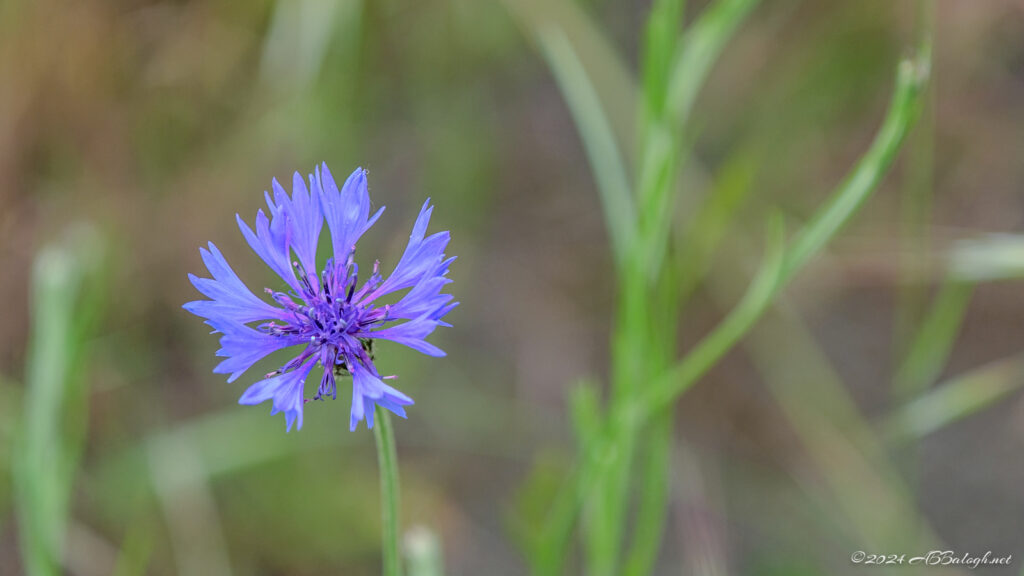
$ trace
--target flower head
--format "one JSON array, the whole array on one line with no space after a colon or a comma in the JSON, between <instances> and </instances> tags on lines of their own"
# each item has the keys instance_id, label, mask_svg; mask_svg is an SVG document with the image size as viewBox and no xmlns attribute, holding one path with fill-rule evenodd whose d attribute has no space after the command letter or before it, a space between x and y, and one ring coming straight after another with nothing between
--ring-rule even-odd
<instances>
[{"instance_id":1,"label":"flower head","mask_svg":"<svg viewBox=\"0 0 1024 576\"><path fill-rule=\"evenodd\" d=\"M208 299L186 303L183 308L202 318L221 335L218 356L226 358L213 369L234 381L254 364L279 349L294 348L295 357L247 389L238 401L243 405L272 401L273 413L284 412L288 430L302 427L306 380L318 365L323 372L313 399L336 398L339 378L352 377L351 430L364 418L372 429L374 408L379 405L405 418L404 406L414 404L411 398L385 383L374 365L374 340L391 340L432 356L443 356L445 352L424 340L438 326L450 326L441 319L458 304L441 291L450 280L445 276L453 259L444 255L449 239L448 231L425 235L432 210L429 200L423 204L406 249L393 271L385 279L376 263L360 284L360 269L353 259L356 242L380 217L383 207L371 215L365 170L356 169L339 190L325 163L308 176L308 184L295 172L291 196L274 179L273 194L265 193L269 212L258 211L253 230L238 216L238 226L251 248L288 285L284 291L265 290L273 304L257 296L242 282L213 243L199 251L212 279L188 275L193 285ZM325 219L334 251L321 270L317 265L317 247ZM383 304L381 298L408 289L395 303Z\"/></svg>"}]
</instances>

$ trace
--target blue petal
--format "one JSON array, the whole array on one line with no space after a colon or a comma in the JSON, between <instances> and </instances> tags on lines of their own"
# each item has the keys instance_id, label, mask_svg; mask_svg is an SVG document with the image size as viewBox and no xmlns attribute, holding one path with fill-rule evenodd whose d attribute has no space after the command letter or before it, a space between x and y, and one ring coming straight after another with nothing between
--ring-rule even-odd
<instances>
[{"instance_id":1,"label":"blue petal","mask_svg":"<svg viewBox=\"0 0 1024 576\"><path fill-rule=\"evenodd\" d=\"M422 207L410 237L407 247L391 275L362 301L368 303L383 295L414 286L427 274L436 269L439 264L444 262L444 253L451 236L446 230L424 238L432 211L428 198Z\"/></svg>"},{"instance_id":2,"label":"blue petal","mask_svg":"<svg viewBox=\"0 0 1024 576\"><path fill-rule=\"evenodd\" d=\"M357 427L359 422L365 418L368 428L372 429L374 405L379 405L391 411L402 418L406 417L403 407L414 404L413 400L401 392L387 385L376 375L375 371L364 366L361 362L350 356L347 361L351 368L353 377L353 394L350 421L350 430L354 431Z\"/></svg>"},{"instance_id":3,"label":"blue petal","mask_svg":"<svg viewBox=\"0 0 1024 576\"><path fill-rule=\"evenodd\" d=\"M316 254L319 237L323 222L319 198L310 194L300 173L295 172L293 176L293 187L291 198L276 180L273 181L274 200L285 216L288 229L287 237L291 239L290 248L294 251L307 274L315 274L317 270L316 265Z\"/></svg>"},{"instance_id":4,"label":"blue petal","mask_svg":"<svg viewBox=\"0 0 1024 576\"><path fill-rule=\"evenodd\" d=\"M201 247L200 252L203 260L214 279L202 278L190 274L189 279L199 292L211 299L186 303L183 307L190 312L206 319L242 323L268 319L288 319L290 315L286 311L271 305L257 297L246 287L230 267L217 247L211 242L208 250Z\"/></svg>"},{"instance_id":5,"label":"blue petal","mask_svg":"<svg viewBox=\"0 0 1024 576\"><path fill-rule=\"evenodd\" d=\"M317 170L315 176L319 189L322 211L330 230L335 261L340 263L344 262L355 247L356 242L379 218L384 208L379 209L373 216L369 218L370 202L365 169L358 168L349 176L340 191L327 166L324 162Z\"/></svg>"},{"instance_id":6,"label":"blue petal","mask_svg":"<svg viewBox=\"0 0 1024 576\"><path fill-rule=\"evenodd\" d=\"M404 323L377 330L361 332L357 335L361 338L376 338L389 340L409 347L424 354L436 357L446 356L446 352L424 340L439 325L439 321L431 319L428 314Z\"/></svg>"},{"instance_id":7,"label":"blue petal","mask_svg":"<svg viewBox=\"0 0 1024 576\"><path fill-rule=\"evenodd\" d=\"M259 381L248 388L239 400L239 404L252 405L259 404L267 400L273 400L272 415L281 412L285 412L287 431L291 430L292 424L297 421L297 429L301 429L303 423L304 387L305 379L316 362L315 358L311 358L298 368L286 373Z\"/></svg>"},{"instance_id":8,"label":"blue petal","mask_svg":"<svg viewBox=\"0 0 1024 576\"><path fill-rule=\"evenodd\" d=\"M264 333L244 325L211 323L217 330L223 333L220 342L221 348L215 355L226 358L212 372L222 374L229 374L228 383L233 382L253 365L275 351L305 343L305 339L298 336L276 336Z\"/></svg>"},{"instance_id":9,"label":"blue petal","mask_svg":"<svg viewBox=\"0 0 1024 576\"><path fill-rule=\"evenodd\" d=\"M450 264L455 258L437 261L433 267L425 270L413 288L396 303L389 308L388 318L413 319L425 315L434 320L438 320L458 304L449 304L453 297L447 294L442 294L441 291L451 280L445 277Z\"/></svg>"},{"instance_id":10,"label":"blue petal","mask_svg":"<svg viewBox=\"0 0 1024 576\"><path fill-rule=\"evenodd\" d=\"M255 234L237 213L236 220L242 233L252 250L298 294L302 293L301 287L296 278L289 260L289 242L287 230L280 230L288 218L276 207L272 207L273 221L269 220L262 210L258 210L255 225ZM273 205L268 196L267 200L269 204Z\"/></svg>"}]
</instances>

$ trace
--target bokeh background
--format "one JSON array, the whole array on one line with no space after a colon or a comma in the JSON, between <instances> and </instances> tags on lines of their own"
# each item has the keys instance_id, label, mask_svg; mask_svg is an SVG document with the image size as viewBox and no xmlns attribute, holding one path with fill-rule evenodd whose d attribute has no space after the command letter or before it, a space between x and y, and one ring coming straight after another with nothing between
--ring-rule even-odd
<instances>
[{"instance_id":1,"label":"bokeh background","mask_svg":"<svg viewBox=\"0 0 1024 576\"><path fill-rule=\"evenodd\" d=\"M388 210L360 245L359 257L394 264L423 199L436 203L432 228L452 231L454 326L432 337L450 356L436 361L393 346L380 349L381 363L418 402L397 428L406 526L426 525L441 539L448 573L487 576L526 573L516 535L527 512L551 492L573 450L565 396L581 378L600 384L605 377L616 283L595 184L569 111L533 41L529 15L543 2L460 0L188 2L0 1L0 496L0 574L23 574L12 472L24 421L30 352L69 371L79 382L71 417L81 431L81 457L73 477L63 563L66 574L290 574L374 574L380 570L377 474L371 433L348 433L348 399L308 405L304 429L285 435L283 418L236 402L245 385L214 375L216 339L180 306L196 296L185 275L203 272L197 247L213 240L250 286L277 284L240 237L233 215L252 219L271 180L326 160L338 176L366 166L372 200ZM924 114L896 169L836 243L789 287L781 304L750 337L679 402L671 503L658 573L813 574L864 573L847 561L856 541L830 490L845 486L847 500L883 506L817 420L820 404L847 402L864 427L837 428L839 435L880 434L901 401L892 384L912 325L923 316L952 255L982 268L938 381L994 366L996 399L921 437L913 450L885 445L905 499L949 548L962 552L1024 555L1024 400L1012 391L1023 382L1024 300L1020 297L1024 208L1024 4L994 1L935 3L934 81ZM770 0L758 8L723 54L694 109L697 132L675 219L683 231L722 172L749 179L730 228L680 321L681 346L691 347L740 295L761 250L759 231L771 206L797 222L809 215L867 146L886 106L895 64L912 43L915 8L909 1L809 2ZM33 263L44 246L57 244L82 261L102 252L97 287L74 313L89 322L78 354L51 340L33 345ZM634 73L647 1L563 0L621 56L607 62L607 78ZM626 86L607 100L616 129L628 134L635 107ZM1020 574L1021 563L986 573ZM988 266L983 256L999 249L1003 258Z\"/></svg>"}]
</instances>

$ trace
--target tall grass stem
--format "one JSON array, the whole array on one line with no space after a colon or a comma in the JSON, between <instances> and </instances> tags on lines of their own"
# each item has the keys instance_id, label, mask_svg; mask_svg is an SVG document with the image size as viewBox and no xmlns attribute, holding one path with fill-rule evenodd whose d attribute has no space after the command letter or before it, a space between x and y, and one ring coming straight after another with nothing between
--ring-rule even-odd
<instances>
[{"instance_id":1,"label":"tall grass stem","mask_svg":"<svg viewBox=\"0 0 1024 576\"><path fill-rule=\"evenodd\" d=\"M378 405L376 408L374 432L376 443L381 486L382 540L383 558L383 576L401 576L401 564L399 534L400 491L397 456L393 428L388 411Z\"/></svg>"}]
</instances>

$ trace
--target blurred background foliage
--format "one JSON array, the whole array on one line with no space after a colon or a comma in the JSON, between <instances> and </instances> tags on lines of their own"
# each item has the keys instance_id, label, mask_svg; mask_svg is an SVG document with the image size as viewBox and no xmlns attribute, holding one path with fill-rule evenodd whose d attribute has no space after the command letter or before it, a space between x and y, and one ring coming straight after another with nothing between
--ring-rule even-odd
<instances>
[{"instance_id":1,"label":"blurred background foliage","mask_svg":"<svg viewBox=\"0 0 1024 576\"><path fill-rule=\"evenodd\" d=\"M528 571L515 537L527 520L544 511L575 450L567 400L581 379L605 383L617 285L597 187L571 114L536 42L539 11L556 10L599 91L614 134L632 142L641 38L650 2L421 0L249 2L78 2L3 0L0 6L0 300L8 304L0 334L0 574L374 574L380 570L376 468L370 434L347 433L347 401L311 405L303 431L285 435L280 420L235 403L242 389L213 374L215 339L179 306L194 296L185 274L201 269L197 247L212 239L248 283L274 285L272 276L247 249L231 217L254 214L270 181L326 160L337 172L368 167L373 201L389 208L361 246L362 257L394 262L423 197L434 198L436 227L453 231L453 289L463 303L436 339L450 357L432 362L394 346L379 355L418 405L397 427L406 526L427 525L440 537L447 573L502 575ZM1014 554L1024 537L1024 405L1014 391L1024 380L1024 308L1018 296L1024 261L1024 143L1024 9L1011 1L935 3L933 77L924 112L897 167L851 225L796 281L748 339L689 392L676 410L669 510L657 573L853 574L848 554L864 545L859 526L841 511L888 503L892 494L929 525L937 540L960 552ZM914 42L916 3L764 1L743 24L714 67L689 120L695 134L673 220L683 242L715 249L703 262L679 262L707 273L680 321L679 349L689 349L736 302L761 251L764 212L777 207L793 222L807 219L869 143L887 104L895 64ZM730 217L698 218L715 198ZM867 437L879 453L845 457ZM897 476L896 488L864 484ZM692 1L688 20L706 4Z\"/></svg>"}]
</instances>

